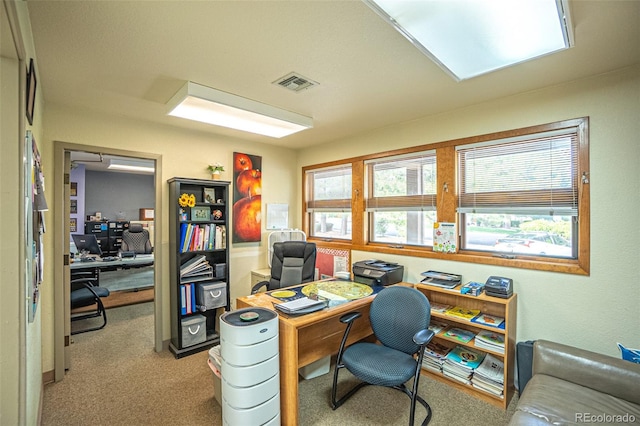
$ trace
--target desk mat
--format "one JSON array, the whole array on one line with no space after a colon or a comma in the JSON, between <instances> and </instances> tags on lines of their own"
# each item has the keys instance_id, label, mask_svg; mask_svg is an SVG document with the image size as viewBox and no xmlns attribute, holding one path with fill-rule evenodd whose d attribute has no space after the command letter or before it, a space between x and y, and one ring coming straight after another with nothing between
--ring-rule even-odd
<instances>
[{"instance_id":1,"label":"desk mat","mask_svg":"<svg viewBox=\"0 0 640 426\"><path fill-rule=\"evenodd\" d=\"M366 297L372 294L376 294L385 286L370 286L363 284L350 281L323 281L308 284L283 290L274 290L266 293L271 296L283 301L283 302L290 301L303 297L314 297L318 294L318 290L325 291L331 293L349 300L355 300Z\"/></svg>"}]
</instances>

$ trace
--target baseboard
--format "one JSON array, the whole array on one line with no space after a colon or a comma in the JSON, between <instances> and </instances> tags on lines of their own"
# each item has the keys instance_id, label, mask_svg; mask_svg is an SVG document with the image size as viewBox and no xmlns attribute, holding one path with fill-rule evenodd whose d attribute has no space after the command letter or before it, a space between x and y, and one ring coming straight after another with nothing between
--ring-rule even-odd
<instances>
[{"instance_id":1,"label":"baseboard","mask_svg":"<svg viewBox=\"0 0 640 426\"><path fill-rule=\"evenodd\" d=\"M55 371L53 370L49 370L51 371L43 372L42 377L42 382L43 386L47 384L52 383L55 381Z\"/></svg>"}]
</instances>

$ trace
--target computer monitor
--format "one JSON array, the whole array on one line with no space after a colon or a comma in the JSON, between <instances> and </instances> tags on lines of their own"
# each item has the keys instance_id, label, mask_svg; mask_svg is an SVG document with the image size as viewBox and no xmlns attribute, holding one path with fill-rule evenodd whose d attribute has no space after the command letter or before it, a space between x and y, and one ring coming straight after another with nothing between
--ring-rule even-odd
<instances>
[{"instance_id":1,"label":"computer monitor","mask_svg":"<svg viewBox=\"0 0 640 426\"><path fill-rule=\"evenodd\" d=\"M102 255L102 251L95 235L91 234L72 234L72 238L77 249L81 256L88 254Z\"/></svg>"}]
</instances>

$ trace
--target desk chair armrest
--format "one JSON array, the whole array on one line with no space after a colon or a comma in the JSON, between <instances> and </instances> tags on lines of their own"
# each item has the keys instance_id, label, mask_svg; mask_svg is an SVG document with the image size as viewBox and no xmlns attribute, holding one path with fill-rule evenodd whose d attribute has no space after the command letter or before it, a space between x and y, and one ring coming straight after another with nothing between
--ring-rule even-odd
<instances>
[{"instance_id":1,"label":"desk chair armrest","mask_svg":"<svg viewBox=\"0 0 640 426\"><path fill-rule=\"evenodd\" d=\"M360 312L350 312L340 317L340 322L347 324L348 324L352 322L356 319L362 316Z\"/></svg>"},{"instance_id":2,"label":"desk chair armrest","mask_svg":"<svg viewBox=\"0 0 640 426\"><path fill-rule=\"evenodd\" d=\"M97 287L97 280L94 278L78 278L80 279L75 279L71 280L71 291L76 290L81 288L84 287L91 289L90 287Z\"/></svg>"},{"instance_id":3,"label":"desk chair armrest","mask_svg":"<svg viewBox=\"0 0 640 426\"><path fill-rule=\"evenodd\" d=\"M268 290L269 281L261 281L254 285L251 290L251 294L255 294L263 287L267 287Z\"/></svg>"},{"instance_id":4,"label":"desk chair armrest","mask_svg":"<svg viewBox=\"0 0 640 426\"><path fill-rule=\"evenodd\" d=\"M417 345L423 346L427 344L431 341L435 334L432 330L426 329L424 329L419 331L414 335L413 340Z\"/></svg>"},{"instance_id":5,"label":"desk chair armrest","mask_svg":"<svg viewBox=\"0 0 640 426\"><path fill-rule=\"evenodd\" d=\"M361 317L363 315L359 312L350 312L340 317L340 322L347 324L339 349L337 357L337 365L341 365L342 356L344 351L347 339L350 331L356 319Z\"/></svg>"}]
</instances>

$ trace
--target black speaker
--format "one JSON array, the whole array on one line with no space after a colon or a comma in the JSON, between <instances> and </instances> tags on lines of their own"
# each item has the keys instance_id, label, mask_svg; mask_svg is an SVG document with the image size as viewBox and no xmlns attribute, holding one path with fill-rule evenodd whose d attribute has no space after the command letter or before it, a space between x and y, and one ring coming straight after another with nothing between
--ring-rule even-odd
<instances>
[{"instance_id":1,"label":"black speaker","mask_svg":"<svg viewBox=\"0 0 640 426\"><path fill-rule=\"evenodd\" d=\"M534 341L517 342L516 354L517 360L518 389L519 394L521 395L532 375L532 369L533 347Z\"/></svg>"}]
</instances>

